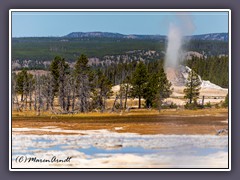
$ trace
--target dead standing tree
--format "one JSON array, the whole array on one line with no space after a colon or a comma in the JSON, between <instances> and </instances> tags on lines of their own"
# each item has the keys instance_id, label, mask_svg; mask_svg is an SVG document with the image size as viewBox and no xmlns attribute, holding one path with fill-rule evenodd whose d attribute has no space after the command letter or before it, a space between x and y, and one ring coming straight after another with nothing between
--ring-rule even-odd
<instances>
[{"instance_id":1,"label":"dead standing tree","mask_svg":"<svg viewBox=\"0 0 240 180\"><path fill-rule=\"evenodd\" d=\"M71 75L66 75L66 85L64 90L66 94L66 110L68 113L70 109L72 96L71 97L72 87L72 79Z\"/></svg>"},{"instance_id":2,"label":"dead standing tree","mask_svg":"<svg viewBox=\"0 0 240 180\"><path fill-rule=\"evenodd\" d=\"M103 112L104 112L106 108L106 101L108 97L112 95L112 90L111 92L112 84L108 78L102 73L103 72L99 70L97 74L98 77L97 86L99 90L98 98L96 99L98 99L98 103L102 113Z\"/></svg>"},{"instance_id":3,"label":"dead standing tree","mask_svg":"<svg viewBox=\"0 0 240 180\"><path fill-rule=\"evenodd\" d=\"M21 110L19 108L19 103L18 99L16 85L17 87L16 83L17 85L16 78L16 74L14 73L12 73L12 82L11 80L12 84L11 83L12 87L12 108L13 110L15 106L14 106L16 103L16 107L17 111Z\"/></svg>"},{"instance_id":4,"label":"dead standing tree","mask_svg":"<svg viewBox=\"0 0 240 180\"><path fill-rule=\"evenodd\" d=\"M52 74L50 74L49 77L49 86L50 90L49 97L49 101L51 110L55 109L54 108L54 94L55 96L54 87L54 78Z\"/></svg>"},{"instance_id":5,"label":"dead standing tree","mask_svg":"<svg viewBox=\"0 0 240 180\"><path fill-rule=\"evenodd\" d=\"M29 80L29 110L32 110L32 106L33 98L32 96L33 94L35 81L33 77L33 75Z\"/></svg>"},{"instance_id":6,"label":"dead standing tree","mask_svg":"<svg viewBox=\"0 0 240 180\"><path fill-rule=\"evenodd\" d=\"M37 116L40 116L41 109L44 107L43 98L42 89L43 83L42 79L39 74L37 75L35 75L36 80L35 87L35 97L34 108L37 113Z\"/></svg>"},{"instance_id":7,"label":"dead standing tree","mask_svg":"<svg viewBox=\"0 0 240 180\"><path fill-rule=\"evenodd\" d=\"M78 88L78 97L79 111L82 112L87 112L89 109L89 101L90 95L89 91L90 89L88 83L89 85L88 77L86 75L82 75Z\"/></svg>"},{"instance_id":8,"label":"dead standing tree","mask_svg":"<svg viewBox=\"0 0 240 180\"><path fill-rule=\"evenodd\" d=\"M72 112L76 111L75 110L75 99L77 88L77 83L73 75L71 76L70 77L70 82L72 86L72 99L71 97L72 101L72 105L71 103L72 108Z\"/></svg>"},{"instance_id":9,"label":"dead standing tree","mask_svg":"<svg viewBox=\"0 0 240 180\"><path fill-rule=\"evenodd\" d=\"M45 100L46 106L46 108L44 109L49 110L51 107L51 110L53 110L53 106L54 94L54 89L53 78L51 74L50 74L42 76L44 84L43 85L42 93Z\"/></svg>"},{"instance_id":10,"label":"dead standing tree","mask_svg":"<svg viewBox=\"0 0 240 180\"><path fill-rule=\"evenodd\" d=\"M25 111L27 109L27 105L28 93L28 81L27 74L23 76L23 95L24 99L23 97L24 106L23 104Z\"/></svg>"}]
</instances>

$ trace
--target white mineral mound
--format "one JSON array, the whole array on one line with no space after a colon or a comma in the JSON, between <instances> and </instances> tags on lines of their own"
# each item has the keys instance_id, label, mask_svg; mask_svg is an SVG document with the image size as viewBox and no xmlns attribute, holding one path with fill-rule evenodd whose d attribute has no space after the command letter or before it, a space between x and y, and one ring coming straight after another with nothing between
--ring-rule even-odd
<instances>
[{"instance_id":1,"label":"white mineral mound","mask_svg":"<svg viewBox=\"0 0 240 180\"><path fill-rule=\"evenodd\" d=\"M187 66L182 66L180 65L179 67L175 69L173 68L167 68L166 70L167 76L169 80L172 84L174 86L185 86L186 82L187 84L188 73L191 72L191 68L190 68ZM201 88L205 88L214 89L224 90L225 89L217 85L210 82L211 81L201 80L203 79L199 76L198 76L201 82Z\"/></svg>"},{"instance_id":2,"label":"white mineral mound","mask_svg":"<svg viewBox=\"0 0 240 180\"><path fill-rule=\"evenodd\" d=\"M186 66L180 66L177 68L167 68L166 71L168 79L172 84L173 92L170 98L166 99L166 101L173 102L177 104L178 105L184 105L186 100L180 99L174 97L184 97L184 92L185 86L187 82L188 74L191 70L192 69ZM200 82L201 80L200 98L204 96L207 97L204 103L210 102L213 103L218 103L224 100L224 99L228 92L228 89L224 88L221 87L207 80L202 80L203 79L199 76Z\"/></svg>"},{"instance_id":3,"label":"white mineral mound","mask_svg":"<svg viewBox=\"0 0 240 180\"><path fill-rule=\"evenodd\" d=\"M212 83L209 81L202 80L201 88L205 88L216 89L223 90L225 89L217 85Z\"/></svg>"}]
</instances>

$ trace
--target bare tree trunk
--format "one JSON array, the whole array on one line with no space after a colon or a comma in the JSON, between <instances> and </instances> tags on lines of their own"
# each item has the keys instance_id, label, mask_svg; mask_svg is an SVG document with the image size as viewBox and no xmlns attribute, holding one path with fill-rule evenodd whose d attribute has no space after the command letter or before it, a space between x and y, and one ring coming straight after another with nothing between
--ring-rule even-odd
<instances>
[{"instance_id":1,"label":"bare tree trunk","mask_svg":"<svg viewBox=\"0 0 240 180\"><path fill-rule=\"evenodd\" d=\"M37 116L40 116L41 110L42 109L44 108L43 96L42 87L43 89L42 85L43 87L42 78L41 79L39 75L38 75L37 74L35 89L35 99L34 106L36 113Z\"/></svg>"},{"instance_id":2,"label":"bare tree trunk","mask_svg":"<svg viewBox=\"0 0 240 180\"><path fill-rule=\"evenodd\" d=\"M33 80L31 78L29 81L29 110L32 110L32 94L33 86L32 88L33 84Z\"/></svg>"},{"instance_id":3,"label":"bare tree trunk","mask_svg":"<svg viewBox=\"0 0 240 180\"><path fill-rule=\"evenodd\" d=\"M16 88L15 90L16 86L16 81L14 77L12 76L14 76L12 72L11 84L12 90L11 94L12 92L11 96L12 100L12 111L14 109L14 105L16 93Z\"/></svg>"},{"instance_id":4,"label":"bare tree trunk","mask_svg":"<svg viewBox=\"0 0 240 180\"><path fill-rule=\"evenodd\" d=\"M112 108L111 112L112 111L113 112L115 108L117 100L118 100L119 96L117 95L116 95Z\"/></svg>"},{"instance_id":5,"label":"bare tree trunk","mask_svg":"<svg viewBox=\"0 0 240 180\"><path fill-rule=\"evenodd\" d=\"M25 97L23 100L24 103L23 103L25 111L27 107L27 77L24 76L23 79L23 97Z\"/></svg>"},{"instance_id":6,"label":"bare tree trunk","mask_svg":"<svg viewBox=\"0 0 240 180\"><path fill-rule=\"evenodd\" d=\"M65 97L66 97L65 90L65 76L66 76L64 71L65 71L64 65L62 61L59 65L59 102L62 109L63 110L65 111L66 110L66 106Z\"/></svg>"},{"instance_id":7,"label":"bare tree trunk","mask_svg":"<svg viewBox=\"0 0 240 180\"><path fill-rule=\"evenodd\" d=\"M41 102L40 98L41 99L40 95L41 97L40 90L40 85L39 74L37 78L38 80L37 79L38 87L38 103L37 112L37 116L40 116L40 109L41 105L40 107Z\"/></svg>"},{"instance_id":8,"label":"bare tree trunk","mask_svg":"<svg viewBox=\"0 0 240 180\"><path fill-rule=\"evenodd\" d=\"M72 111L74 111L75 107L75 93L76 89L74 85L73 91L72 100Z\"/></svg>"},{"instance_id":9,"label":"bare tree trunk","mask_svg":"<svg viewBox=\"0 0 240 180\"><path fill-rule=\"evenodd\" d=\"M26 91L25 100L25 111L27 108L27 102L28 96L27 95L28 93Z\"/></svg>"},{"instance_id":10,"label":"bare tree trunk","mask_svg":"<svg viewBox=\"0 0 240 180\"><path fill-rule=\"evenodd\" d=\"M162 97L161 93L159 93L159 97L158 108L159 113L160 113L162 104Z\"/></svg>"},{"instance_id":11,"label":"bare tree trunk","mask_svg":"<svg viewBox=\"0 0 240 180\"><path fill-rule=\"evenodd\" d=\"M71 92L71 79L70 75L67 75L66 79L66 83L65 90L67 98L66 96L67 99L66 102L66 110L68 113L70 108L71 104L70 106Z\"/></svg>"},{"instance_id":12,"label":"bare tree trunk","mask_svg":"<svg viewBox=\"0 0 240 180\"><path fill-rule=\"evenodd\" d=\"M36 81L34 91L34 95L35 93L34 98L34 110L37 111L37 87L38 79L36 75L35 74L35 79Z\"/></svg>"},{"instance_id":13,"label":"bare tree trunk","mask_svg":"<svg viewBox=\"0 0 240 180\"><path fill-rule=\"evenodd\" d=\"M29 109L32 110L32 91L30 89L29 94Z\"/></svg>"},{"instance_id":14,"label":"bare tree trunk","mask_svg":"<svg viewBox=\"0 0 240 180\"><path fill-rule=\"evenodd\" d=\"M67 109L66 109L68 113L71 105L70 104L70 95L67 95L67 107L66 105Z\"/></svg>"},{"instance_id":15,"label":"bare tree trunk","mask_svg":"<svg viewBox=\"0 0 240 180\"><path fill-rule=\"evenodd\" d=\"M204 106L204 100L205 96L203 96L202 99L202 106Z\"/></svg>"},{"instance_id":16,"label":"bare tree trunk","mask_svg":"<svg viewBox=\"0 0 240 180\"><path fill-rule=\"evenodd\" d=\"M17 94L15 94L17 107L17 111L20 111L19 103Z\"/></svg>"},{"instance_id":17,"label":"bare tree trunk","mask_svg":"<svg viewBox=\"0 0 240 180\"><path fill-rule=\"evenodd\" d=\"M125 98L124 109L128 108L127 107L127 103L128 95L128 90L129 86L127 82L127 84L125 94Z\"/></svg>"},{"instance_id":18,"label":"bare tree trunk","mask_svg":"<svg viewBox=\"0 0 240 180\"><path fill-rule=\"evenodd\" d=\"M46 110L49 110L49 93L46 98Z\"/></svg>"},{"instance_id":19,"label":"bare tree trunk","mask_svg":"<svg viewBox=\"0 0 240 180\"><path fill-rule=\"evenodd\" d=\"M139 95L139 103L138 108L141 109L141 95Z\"/></svg>"},{"instance_id":20,"label":"bare tree trunk","mask_svg":"<svg viewBox=\"0 0 240 180\"><path fill-rule=\"evenodd\" d=\"M80 112L88 112L89 106L89 100L90 96L89 91L90 91L89 82L88 78L86 74L81 74L79 75L80 81L78 87L78 89L79 109Z\"/></svg>"},{"instance_id":21,"label":"bare tree trunk","mask_svg":"<svg viewBox=\"0 0 240 180\"><path fill-rule=\"evenodd\" d=\"M29 110L32 110L32 84L29 84ZM31 89L30 87L31 85Z\"/></svg>"},{"instance_id":22,"label":"bare tree trunk","mask_svg":"<svg viewBox=\"0 0 240 180\"><path fill-rule=\"evenodd\" d=\"M51 109L52 111L54 108L54 78L50 73L49 77L50 81L50 86L48 87L50 87L49 102Z\"/></svg>"},{"instance_id":23,"label":"bare tree trunk","mask_svg":"<svg viewBox=\"0 0 240 180\"><path fill-rule=\"evenodd\" d=\"M104 95L103 102L103 107L102 112L104 112L106 108L106 101L107 97L105 96Z\"/></svg>"},{"instance_id":24,"label":"bare tree trunk","mask_svg":"<svg viewBox=\"0 0 240 180\"><path fill-rule=\"evenodd\" d=\"M100 90L99 99L99 105L101 109L101 112L105 111L104 110L104 106L103 108L104 104L103 99L102 90Z\"/></svg>"},{"instance_id":25,"label":"bare tree trunk","mask_svg":"<svg viewBox=\"0 0 240 180\"><path fill-rule=\"evenodd\" d=\"M121 84L120 89L120 108L122 111L123 107L123 88Z\"/></svg>"}]
</instances>

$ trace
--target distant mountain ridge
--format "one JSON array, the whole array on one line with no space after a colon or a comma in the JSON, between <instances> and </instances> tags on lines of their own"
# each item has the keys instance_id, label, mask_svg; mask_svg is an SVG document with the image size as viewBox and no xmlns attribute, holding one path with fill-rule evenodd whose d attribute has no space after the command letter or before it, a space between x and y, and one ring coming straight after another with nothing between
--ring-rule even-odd
<instances>
[{"instance_id":1,"label":"distant mountain ridge","mask_svg":"<svg viewBox=\"0 0 240 180\"><path fill-rule=\"evenodd\" d=\"M228 33L212 33L208 34L204 34L200 35L189 36L195 39L204 40L214 40L227 41L229 40L229 36Z\"/></svg>"},{"instance_id":2,"label":"distant mountain ridge","mask_svg":"<svg viewBox=\"0 0 240 180\"><path fill-rule=\"evenodd\" d=\"M134 34L126 35L118 33L104 32L72 32L62 37L71 38L97 38L95 37L102 38L110 38L129 39L147 39L160 40L164 40L168 37L164 35L138 35ZM211 33L207 34L195 35L190 36L186 36L186 38L189 38L199 40L213 40L224 41L228 41L229 37L228 33Z\"/></svg>"}]
</instances>

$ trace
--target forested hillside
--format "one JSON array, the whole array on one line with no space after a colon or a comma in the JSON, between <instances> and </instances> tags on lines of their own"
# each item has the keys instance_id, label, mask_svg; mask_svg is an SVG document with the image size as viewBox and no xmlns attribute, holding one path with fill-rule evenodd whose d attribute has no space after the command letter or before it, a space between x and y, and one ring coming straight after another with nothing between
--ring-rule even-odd
<instances>
[{"instance_id":1,"label":"forested hillside","mask_svg":"<svg viewBox=\"0 0 240 180\"><path fill-rule=\"evenodd\" d=\"M129 51L136 50L154 50L160 52L165 49L165 44L156 40L144 40L126 39L104 38L19 38L15 39L14 37L12 45L12 60L21 59L19 60L31 59L43 61L46 60L51 60L57 55L64 57L69 61L73 61L82 54L86 54L90 57L96 57L101 58L106 55L119 55L124 54Z\"/></svg>"},{"instance_id":2,"label":"forested hillside","mask_svg":"<svg viewBox=\"0 0 240 180\"><path fill-rule=\"evenodd\" d=\"M45 37L41 38L12 38L12 60L19 60L21 61L26 60L49 61L53 59L57 55L65 57L67 61L73 61L82 54L87 54L89 58L92 57L97 57L102 60L104 56L113 56L126 54L127 52L135 50L155 51L160 55L156 58L163 58L166 47L166 43L164 39L159 40L157 39L127 39L119 38L85 37L81 38L49 37ZM215 56L223 54L228 54L228 42L224 41L213 41L203 40L191 40L184 45L184 49L188 51L195 51L210 56Z\"/></svg>"}]
</instances>

